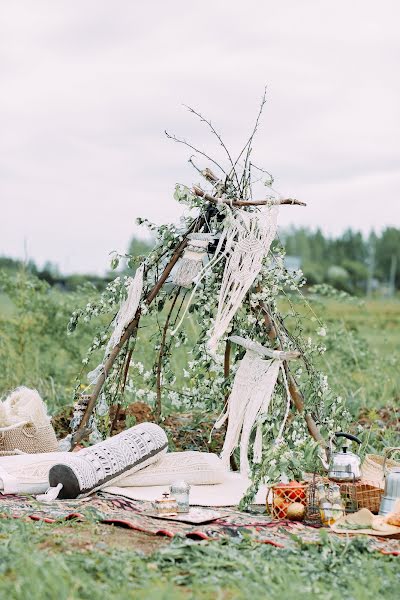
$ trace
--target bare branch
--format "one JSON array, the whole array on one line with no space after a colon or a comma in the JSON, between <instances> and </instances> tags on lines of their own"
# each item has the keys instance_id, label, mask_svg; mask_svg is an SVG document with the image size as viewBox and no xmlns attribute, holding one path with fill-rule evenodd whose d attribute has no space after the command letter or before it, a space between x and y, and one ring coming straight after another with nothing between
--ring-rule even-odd
<instances>
[{"instance_id":1,"label":"bare branch","mask_svg":"<svg viewBox=\"0 0 400 600\"><path fill-rule=\"evenodd\" d=\"M189 106L184 105L191 113L195 115L210 128L211 132L216 136L221 146L224 150L232 167L232 171L235 176L239 188L240 190L240 185L239 181L231 155L222 138L220 134L216 130L212 124L210 120L206 119L203 115Z\"/></svg>"},{"instance_id":2,"label":"bare branch","mask_svg":"<svg viewBox=\"0 0 400 600\"><path fill-rule=\"evenodd\" d=\"M246 166L248 160L251 149L251 143L254 137L259 125L260 120L266 101L266 97L267 87L265 87L261 102L260 108L251 134L248 140L238 156L234 164L234 169L238 162L246 150L247 148L247 155L245 161L245 170Z\"/></svg>"},{"instance_id":3,"label":"bare branch","mask_svg":"<svg viewBox=\"0 0 400 600\"><path fill-rule=\"evenodd\" d=\"M306 203L295 199L288 199L252 200L248 201L237 199L231 199L217 198L211 195L204 191L198 186L193 186L192 190L194 194L216 204L220 203L235 206L259 206L271 204L274 205L291 205L306 206Z\"/></svg>"},{"instance_id":4,"label":"bare branch","mask_svg":"<svg viewBox=\"0 0 400 600\"><path fill-rule=\"evenodd\" d=\"M224 175L226 175L225 170L213 159L204 152L197 148L192 145L185 140L179 138L172 134L169 134L165 129L165 133L167 137L167 138L179 143L183 144L190 148L195 152L203 156L208 160L214 164L217 168L219 168Z\"/></svg>"}]
</instances>

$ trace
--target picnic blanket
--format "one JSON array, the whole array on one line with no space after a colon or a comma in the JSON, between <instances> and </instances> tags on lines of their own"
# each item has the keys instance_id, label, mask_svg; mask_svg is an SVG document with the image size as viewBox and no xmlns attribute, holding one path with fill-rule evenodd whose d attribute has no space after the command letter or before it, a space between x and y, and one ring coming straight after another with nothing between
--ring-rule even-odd
<instances>
[{"instance_id":1,"label":"picnic blanket","mask_svg":"<svg viewBox=\"0 0 400 600\"><path fill-rule=\"evenodd\" d=\"M99 492L81 500L56 500L50 503L39 503L34 497L18 495L0 495L0 518L23 518L51 523L71 519L88 520L125 527L152 535L158 535L170 537L180 536L198 540L216 540L230 537L241 538L250 537L259 542L269 544L282 549L296 547L296 537L300 537L305 543L315 543L319 541L320 535L318 528L307 526L286 520L275 520L258 510L245 513L233 508L224 508L222 517L210 523L199 525L157 519L144 514L152 509L149 502L132 500L103 492ZM379 538L370 538L371 549L385 553L400 556L400 540ZM344 538L332 532L328 532L339 539Z\"/></svg>"}]
</instances>

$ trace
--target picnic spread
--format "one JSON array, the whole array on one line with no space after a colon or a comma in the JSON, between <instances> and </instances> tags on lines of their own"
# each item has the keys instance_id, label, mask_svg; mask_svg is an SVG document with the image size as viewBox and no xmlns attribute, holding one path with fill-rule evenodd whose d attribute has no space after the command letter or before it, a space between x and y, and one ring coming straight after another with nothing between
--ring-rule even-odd
<instances>
[{"instance_id":1,"label":"picnic spread","mask_svg":"<svg viewBox=\"0 0 400 600\"><path fill-rule=\"evenodd\" d=\"M99 362L75 388L73 412L67 435L58 441L45 405L37 391L20 386L0 402L0 517L27 518L49 522L73 518L120 525L151 534L213 540L231 536L247 536L280 548L290 547L294 534L313 544L323 528L332 536L365 535L371 537L371 547L386 553L400 554L400 464L391 456L400 448L389 448L381 455L368 455L362 459L351 445L362 443L356 435L344 431L350 419L342 398L332 393L326 376L318 370L312 360L326 351L324 344L301 339L301 326L290 332L277 307L278 294L287 288L300 294L301 280L284 267L284 251L269 252L276 235L280 205L305 205L297 200L284 198L267 181L267 198L255 200L252 194L252 165L247 151L243 178L239 181L235 169L220 180L210 169L198 170L212 188L176 186L175 198L198 213L182 220L182 227L159 226L156 247L147 257L137 257L134 274L115 278L96 300L73 312L68 328L71 334L81 322L114 310L109 326L98 331L83 363L88 365L94 352ZM185 448L175 452L163 427L163 406L166 396L171 403L190 402L216 417L209 439L218 434L222 442L219 454ZM198 334L183 378L189 383L178 392L170 360L171 350L188 340L182 326L188 315L196 315ZM128 384L138 397L152 397L155 422L128 423L118 432L119 415L124 408L124 393ZM154 364L149 371L133 358L139 342L139 324L146 313L157 321ZM314 316L321 340L327 335L324 325ZM133 367L144 388L130 379L129 372ZM168 313L162 326L158 318L165 308ZM113 256L114 268L122 257Z\"/></svg>"},{"instance_id":2,"label":"picnic spread","mask_svg":"<svg viewBox=\"0 0 400 600\"><path fill-rule=\"evenodd\" d=\"M329 526L325 528L331 536L368 535L375 550L400 556L400 496L387 514L388 499L400 494L400 470L395 465L386 471L386 486L381 501L385 514L375 516L366 508L347 513L339 485L328 478L319 479L314 486L320 506L320 520L313 523L307 522L307 512L310 508L310 482L290 482L260 487L250 509L245 512L236 507L251 482L244 474L227 469L222 459L215 454L195 451L169 452L167 437L161 427L153 423L142 423L101 442L74 452L24 453L17 449L0 457L0 518L26 518L50 523L69 519L84 520L91 519L102 523L118 525L153 535L172 537L181 536L196 540L213 540L228 537L250 537L259 542L273 545L279 548L290 548L294 542L293 534L307 543L317 543L322 526L327 524L324 514L329 511ZM32 425L34 427L35 412L43 418L45 407L40 398L35 398Z\"/></svg>"}]
</instances>

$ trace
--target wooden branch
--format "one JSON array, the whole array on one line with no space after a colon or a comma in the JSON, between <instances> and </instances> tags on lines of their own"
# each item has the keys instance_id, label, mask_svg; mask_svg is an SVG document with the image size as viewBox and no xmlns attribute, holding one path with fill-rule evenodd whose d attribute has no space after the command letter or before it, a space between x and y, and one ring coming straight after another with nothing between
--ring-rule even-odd
<instances>
[{"instance_id":1,"label":"wooden branch","mask_svg":"<svg viewBox=\"0 0 400 600\"><path fill-rule=\"evenodd\" d=\"M230 361L231 343L229 337L226 342L225 348L224 359L224 377L226 380L229 376L230 372Z\"/></svg>"},{"instance_id":2,"label":"wooden branch","mask_svg":"<svg viewBox=\"0 0 400 600\"><path fill-rule=\"evenodd\" d=\"M113 349L104 364L104 368L95 385L84 414L80 423L75 433L72 438L71 449L73 449L87 434L88 423L94 409L98 397L105 381L120 351L129 338L133 335L137 333L138 324L140 319L141 313L140 306L136 313L135 317L127 327L119 342Z\"/></svg>"},{"instance_id":3,"label":"wooden branch","mask_svg":"<svg viewBox=\"0 0 400 600\"><path fill-rule=\"evenodd\" d=\"M291 373L287 361L283 361L284 366L288 382L289 391L294 405L300 413L304 412L304 399L295 379ZM278 331L268 310L264 303L261 302L259 306L263 314L263 319L266 326L269 339L273 342L277 342L278 350L282 350L282 345ZM327 444L319 431L318 427L311 414L305 412L305 419L309 433L325 450L327 448Z\"/></svg>"},{"instance_id":4,"label":"wooden branch","mask_svg":"<svg viewBox=\"0 0 400 600\"><path fill-rule=\"evenodd\" d=\"M224 375L225 381L229 377L230 371L230 364L231 346L231 342L229 338L226 341L224 357ZM237 472L238 470L238 465L235 458L233 452L230 456L230 466L232 471ZM225 403L227 402L230 394L228 392L225 397Z\"/></svg>"},{"instance_id":5,"label":"wooden branch","mask_svg":"<svg viewBox=\"0 0 400 600\"><path fill-rule=\"evenodd\" d=\"M121 388L121 396L124 392L129 371L129 368L133 352L133 348L131 348L128 353L125 362L122 385ZM111 426L110 431L110 435L111 435L117 424L120 411L121 407L121 403L119 402L116 407L115 414Z\"/></svg>"},{"instance_id":6,"label":"wooden branch","mask_svg":"<svg viewBox=\"0 0 400 600\"><path fill-rule=\"evenodd\" d=\"M87 425L92 414L100 392L116 358L124 345L132 335L136 335L141 315L140 305L134 318L125 330L119 342L111 352L104 365L104 369L95 385L86 409L81 421L76 431L72 437L71 450L83 439L91 432ZM183 239L176 247L170 261L166 266L158 281L146 297L145 301L149 306L157 295L164 284L187 244L187 235L197 229L201 229L204 224L204 217L194 220L188 229Z\"/></svg>"},{"instance_id":7,"label":"wooden branch","mask_svg":"<svg viewBox=\"0 0 400 600\"><path fill-rule=\"evenodd\" d=\"M161 384L162 362L164 351L166 339L167 332L169 325L172 313L180 293L180 289L179 287L175 296L169 311L163 328L157 364L156 385L156 390L157 396L155 404L155 417L158 422L161 417L162 404L161 401Z\"/></svg>"},{"instance_id":8,"label":"wooden branch","mask_svg":"<svg viewBox=\"0 0 400 600\"><path fill-rule=\"evenodd\" d=\"M221 204L219 203L240 207L251 206L274 205L291 205L306 206L306 203L295 199L288 199L252 200L248 201L237 199L233 199L231 200L223 198L218 198L211 195L206 192L199 187L194 185L192 190L195 195L215 204Z\"/></svg>"}]
</instances>

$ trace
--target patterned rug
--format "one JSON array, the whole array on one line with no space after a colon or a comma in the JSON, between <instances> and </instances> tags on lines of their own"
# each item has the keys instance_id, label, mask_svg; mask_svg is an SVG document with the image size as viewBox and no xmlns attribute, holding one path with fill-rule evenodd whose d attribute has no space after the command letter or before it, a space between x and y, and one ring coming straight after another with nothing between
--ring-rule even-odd
<instances>
[{"instance_id":1,"label":"patterned rug","mask_svg":"<svg viewBox=\"0 0 400 600\"><path fill-rule=\"evenodd\" d=\"M154 518L144 514L152 509L150 503L130 500L102 492L98 493L82 500L57 500L50 503L40 503L30 496L0 495L0 518L25 518L52 523L63 520L73 519L93 521L122 526L152 535L172 537L179 536L199 540L214 540L230 537L241 538L250 537L259 542L269 544L279 548L289 548L297 546L296 537L307 543L317 543L320 537L320 530L286 520L276 520L262 513L254 512L245 513L232 508L223 508L224 517L207 524L196 525ZM384 553L400 556L400 540L375 537L369 537L371 548ZM329 532L329 534L339 539L345 537Z\"/></svg>"}]
</instances>

